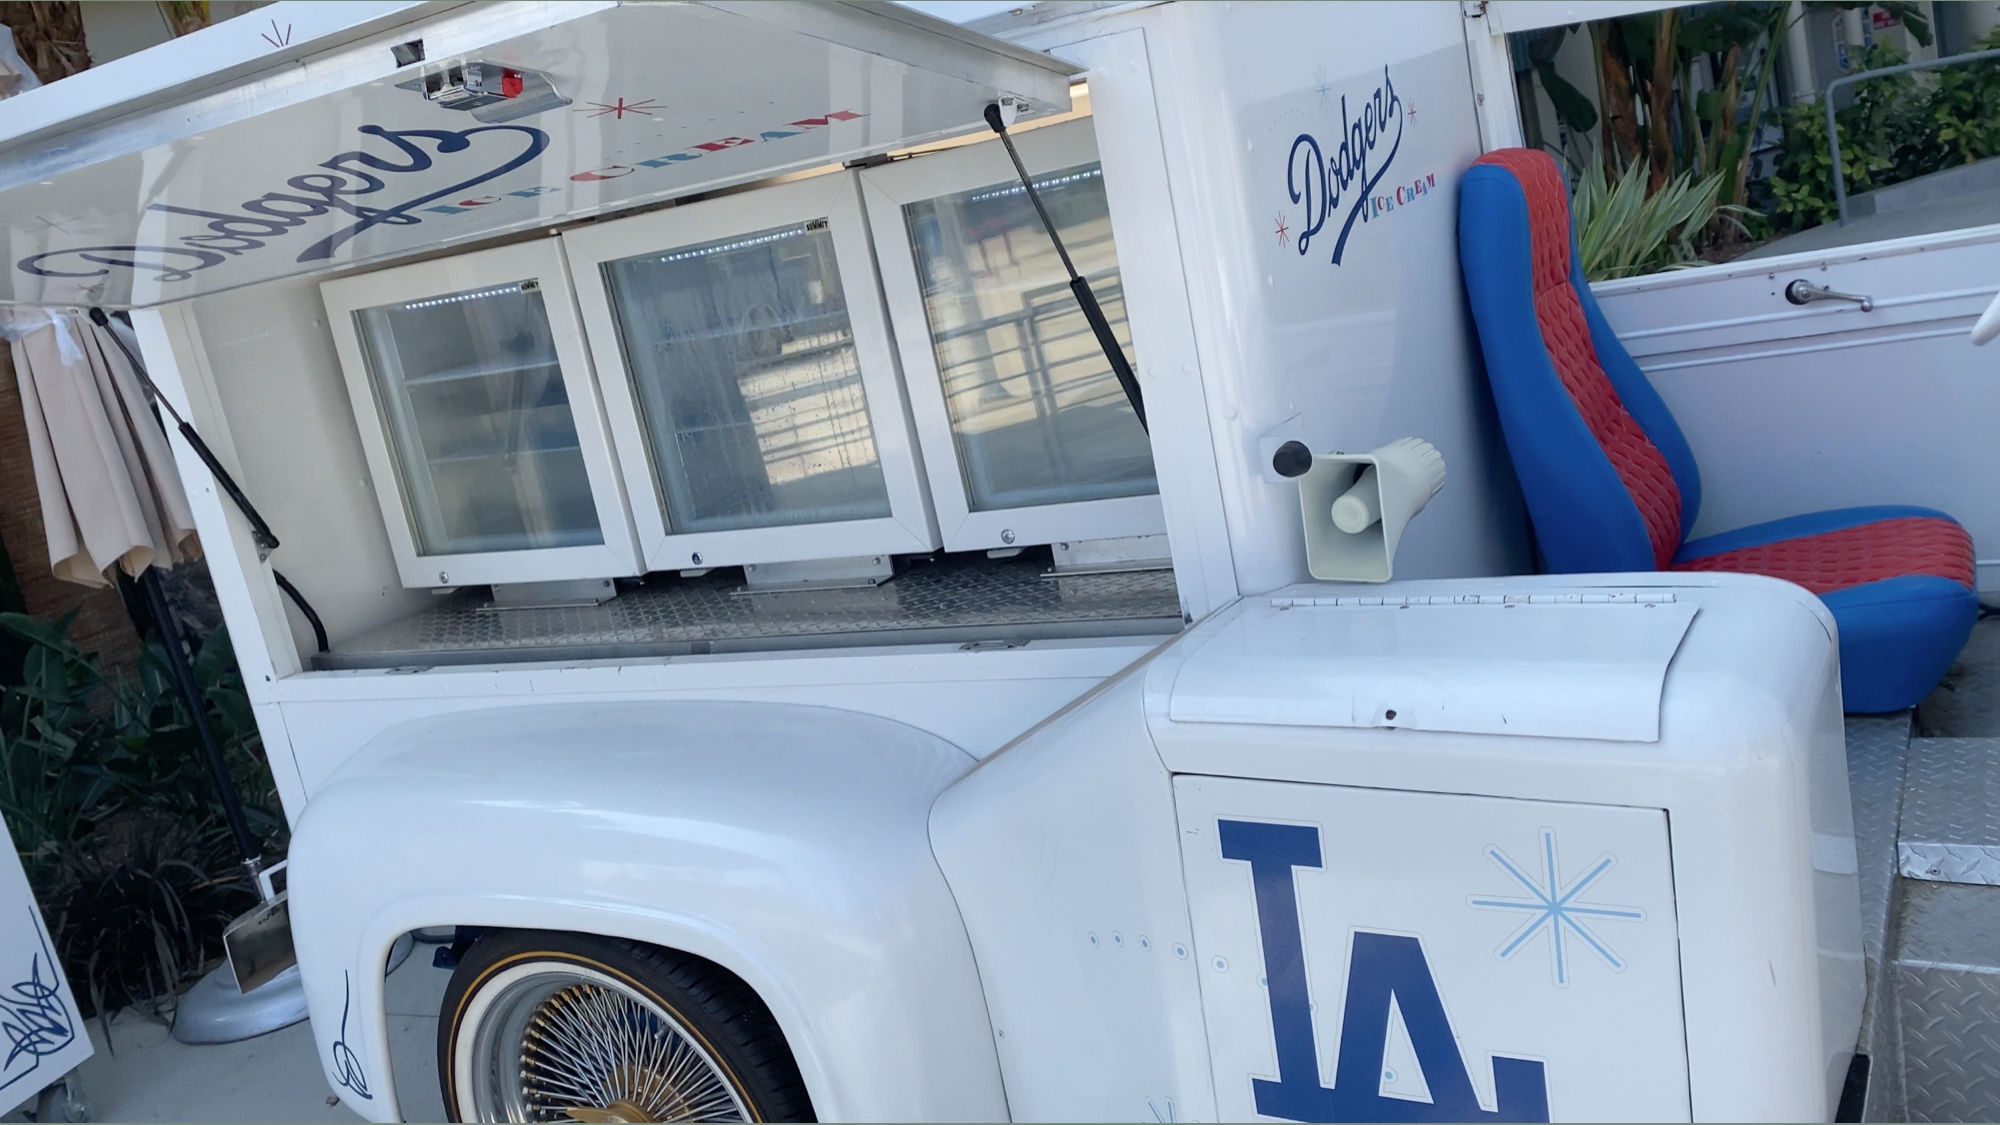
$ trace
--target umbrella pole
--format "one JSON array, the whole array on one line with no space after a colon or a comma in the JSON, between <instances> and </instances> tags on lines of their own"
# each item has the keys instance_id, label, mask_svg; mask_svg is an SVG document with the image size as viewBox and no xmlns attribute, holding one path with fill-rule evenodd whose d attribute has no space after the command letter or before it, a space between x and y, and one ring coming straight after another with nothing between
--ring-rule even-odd
<instances>
[{"instance_id":1,"label":"umbrella pole","mask_svg":"<svg viewBox=\"0 0 2000 1125\"><path fill-rule=\"evenodd\" d=\"M149 566L138 579L161 637L166 660L172 675L189 709L201 748L216 788L231 833L253 884L263 893L261 881L256 877L262 867L261 850L249 829L240 795L231 775L227 762L209 724L205 699L189 660L181 630L168 602L157 568Z\"/></svg>"}]
</instances>

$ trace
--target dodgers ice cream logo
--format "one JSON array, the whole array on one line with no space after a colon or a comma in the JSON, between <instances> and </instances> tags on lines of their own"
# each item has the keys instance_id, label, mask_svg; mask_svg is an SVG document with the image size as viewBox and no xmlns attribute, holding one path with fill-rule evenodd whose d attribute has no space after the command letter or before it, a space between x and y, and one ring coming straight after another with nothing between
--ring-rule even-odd
<instances>
[{"instance_id":1,"label":"dodgers ice cream logo","mask_svg":"<svg viewBox=\"0 0 2000 1125\"><path fill-rule=\"evenodd\" d=\"M1338 220L1330 262L1340 265L1357 221L1366 222L1436 189L1434 172L1387 189L1382 185L1397 157L1415 112L1398 95L1386 66L1380 83L1371 95L1354 102L1344 93L1339 98L1339 132L1336 145L1326 146L1311 132L1298 133L1287 155L1286 184L1291 203L1303 209L1296 222L1295 249L1304 257L1333 220ZM1282 238L1288 226L1281 217L1278 229Z\"/></svg>"},{"instance_id":2,"label":"dodgers ice cream logo","mask_svg":"<svg viewBox=\"0 0 2000 1125\"><path fill-rule=\"evenodd\" d=\"M204 219L207 233L177 237L168 245L97 246L48 251L17 262L22 272L49 277L91 277L107 275L112 268L160 271L157 280L175 282L291 235L309 220L336 213L356 220L303 248L295 260L300 263L328 260L339 246L377 225L412 225L423 221L411 211L509 173L536 159L551 143L548 134L536 128L508 125L481 126L461 131L418 129L395 130L366 124L356 131L388 142L396 150L391 154L359 150L341 153L286 181L289 191L271 191L236 205L236 214L154 203L149 211ZM389 192L397 177L429 171L440 157L472 152L494 162L482 172L389 207L368 206L369 197Z\"/></svg>"},{"instance_id":3,"label":"dodgers ice cream logo","mask_svg":"<svg viewBox=\"0 0 2000 1125\"><path fill-rule=\"evenodd\" d=\"M86 278L107 276L114 269L155 272L157 282L181 282L228 260L289 241L310 221L334 214L353 220L302 248L293 260L301 264L330 261L341 246L374 227L417 225L428 215L459 215L512 198L529 198L563 189L545 184L468 198L466 192L535 162L552 145L549 132L522 125L485 125L462 130L398 129L365 124L356 132L388 143L390 150L358 148L321 161L314 169L286 180L286 190L271 191L219 211L159 203L146 210L200 221L204 232L174 237L157 245L104 245L44 251L16 262L21 272L44 277ZM744 146L796 137L867 117L851 109L786 122L751 136L728 136L653 157L570 174L567 181L578 183L612 180L656 169L670 168ZM406 177L435 171L418 184L455 177L450 185L425 191ZM420 193L391 205L400 191ZM483 170L468 175L460 166Z\"/></svg>"}]
</instances>

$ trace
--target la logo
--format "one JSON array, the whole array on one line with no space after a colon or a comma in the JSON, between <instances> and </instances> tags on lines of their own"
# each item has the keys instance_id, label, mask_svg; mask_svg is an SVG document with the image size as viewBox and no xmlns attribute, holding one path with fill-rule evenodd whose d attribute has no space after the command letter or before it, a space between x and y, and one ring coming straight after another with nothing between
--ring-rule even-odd
<instances>
[{"instance_id":1,"label":"la logo","mask_svg":"<svg viewBox=\"0 0 2000 1125\"><path fill-rule=\"evenodd\" d=\"M1414 937L1358 931L1353 938L1333 1088L1321 1084L1293 869L1322 867L1320 833L1316 827L1221 819L1218 824L1222 857L1250 863L1279 1069L1278 1080L1252 1079L1258 1114L1304 1122L1549 1121L1548 1095L1542 1062L1496 1055L1492 1062L1497 1109L1487 1112L1479 1103L1421 946ZM1432 1100L1425 1102L1382 1095L1381 1084L1393 1003L1400 1012Z\"/></svg>"}]
</instances>

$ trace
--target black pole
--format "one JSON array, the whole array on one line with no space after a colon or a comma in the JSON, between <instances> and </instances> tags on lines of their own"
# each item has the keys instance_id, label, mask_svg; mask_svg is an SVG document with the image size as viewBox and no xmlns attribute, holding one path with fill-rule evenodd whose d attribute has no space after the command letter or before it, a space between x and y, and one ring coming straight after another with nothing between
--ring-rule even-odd
<instances>
[{"instance_id":1,"label":"black pole","mask_svg":"<svg viewBox=\"0 0 2000 1125\"><path fill-rule=\"evenodd\" d=\"M1038 214L1070 279L1069 285L1143 431L1149 429L1140 386L1123 348L1114 335L1087 281L1078 273L1036 188L1008 133L998 103L990 103L984 111L985 120L1002 141L1028 197Z\"/></svg>"},{"instance_id":2,"label":"black pole","mask_svg":"<svg viewBox=\"0 0 2000 1125\"><path fill-rule=\"evenodd\" d=\"M247 824L241 799L225 758L211 730L206 712L206 701L188 658L182 634L160 581L158 568L148 567L138 579L159 633L168 666L190 711L194 727L232 835L247 869L254 875L261 866L261 851Z\"/></svg>"}]
</instances>

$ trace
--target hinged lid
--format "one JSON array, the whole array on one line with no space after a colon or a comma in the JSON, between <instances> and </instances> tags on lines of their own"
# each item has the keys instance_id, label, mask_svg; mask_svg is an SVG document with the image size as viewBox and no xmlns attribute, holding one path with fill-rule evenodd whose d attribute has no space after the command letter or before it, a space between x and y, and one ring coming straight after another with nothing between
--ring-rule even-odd
<instances>
[{"instance_id":1,"label":"hinged lid","mask_svg":"<svg viewBox=\"0 0 2000 1125\"><path fill-rule=\"evenodd\" d=\"M1172 722L1319 727L1388 727L1448 732L1656 742L1665 674L1698 608L1667 590L1594 589L1514 595L1477 593L1433 596L1311 595L1251 599L1190 650L1173 680L1166 712Z\"/></svg>"},{"instance_id":2,"label":"hinged lid","mask_svg":"<svg viewBox=\"0 0 2000 1125\"><path fill-rule=\"evenodd\" d=\"M867 155L983 128L983 107L1009 93L1039 114L1067 111L1070 65L886 3L576 3L436 6L360 3L348 19L325 11L349 6L276 4L9 101L0 133L0 225L7 235L0 304L144 306L290 275L386 258ZM261 40L270 65L254 66Z\"/></svg>"}]
</instances>

